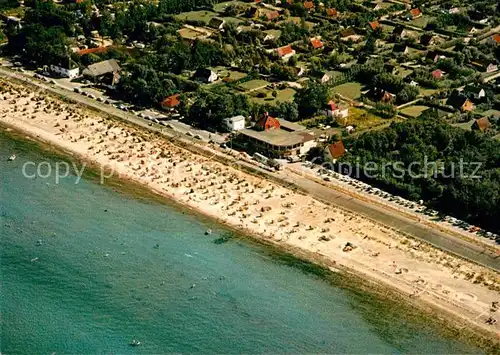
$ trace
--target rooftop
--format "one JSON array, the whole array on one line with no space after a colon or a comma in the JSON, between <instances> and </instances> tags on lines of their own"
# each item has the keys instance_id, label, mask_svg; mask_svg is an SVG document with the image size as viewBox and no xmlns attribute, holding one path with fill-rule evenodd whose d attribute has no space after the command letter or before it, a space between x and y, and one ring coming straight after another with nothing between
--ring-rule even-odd
<instances>
[{"instance_id":1,"label":"rooftop","mask_svg":"<svg viewBox=\"0 0 500 355\"><path fill-rule=\"evenodd\" d=\"M288 132L282 129L274 129L263 131L258 131L251 129L244 129L239 131L241 134L274 146L284 147L291 146L304 143L305 142L313 140L315 138L310 133L303 131Z\"/></svg>"}]
</instances>

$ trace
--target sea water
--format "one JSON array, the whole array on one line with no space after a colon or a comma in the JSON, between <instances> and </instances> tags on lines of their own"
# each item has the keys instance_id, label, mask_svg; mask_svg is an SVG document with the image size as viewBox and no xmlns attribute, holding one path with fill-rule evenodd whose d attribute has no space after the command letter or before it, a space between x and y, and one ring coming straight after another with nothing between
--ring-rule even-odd
<instances>
[{"instance_id":1,"label":"sea water","mask_svg":"<svg viewBox=\"0 0 500 355\"><path fill-rule=\"evenodd\" d=\"M31 143L0 135L1 226L0 247L1 304L0 309L0 351L4 354L63 354L132 353L155 354L172 352L213 353L469 353L478 351L455 340L441 338L433 329L385 314L366 298L330 283L317 276L276 260L265 246L256 245L243 238L233 238L222 244L213 243L215 239L233 233L224 227L174 206L134 197L92 180L83 179L76 184L77 176L64 178L57 185L53 175L47 178L28 178L23 176L22 167L27 161L55 163L56 158ZM141 347L130 347L133 338L142 342ZM8 156L17 153L17 160L8 162ZM212 229L212 235L205 235L206 229Z\"/></svg>"}]
</instances>

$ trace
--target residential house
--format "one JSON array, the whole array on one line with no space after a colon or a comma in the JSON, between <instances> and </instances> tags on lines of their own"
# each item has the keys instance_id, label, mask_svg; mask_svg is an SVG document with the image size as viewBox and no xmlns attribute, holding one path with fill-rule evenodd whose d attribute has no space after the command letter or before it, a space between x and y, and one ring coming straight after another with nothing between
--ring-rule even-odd
<instances>
[{"instance_id":1,"label":"residential house","mask_svg":"<svg viewBox=\"0 0 500 355\"><path fill-rule=\"evenodd\" d=\"M488 38L488 43L492 45L496 46L500 45L500 34L494 34Z\"/></svg>"},{"instance_id":2,"label":"residential house","mask_svg":"<svg viewBox=\"0 0 500 355\"><path fill-rule=\"evenodd\" d=\"M479 31L476 27L472 25L468 25L465 29L464 32L470 35L477 33Z\"/></svg>"},{"instance_id":3,"label":"residential house","mask_svg":"<svg viewBox=\"0 0 500 355\"><path fill-rule=\"evenodd\" d=\"M266 12L265 16L268 21L271 21L279 18L280 14L278 11L269 11L271 12Z\"/></svg>"},{"instance_id":4,"label":"residential house","mask_svg":"<svg viewBox=\"0 0 500 355\"><path fill-rule=\"evenodd\" d=\"M310 12L314 11L315 7L315 6L313 1L305 1L303 4L304 8L309 12Z\"/></svg>"},{"instance_id":5,"label":"residential house","mask_svg":"<svg viewBox=\"0 0 500 355\"><path fill-rule=\"evenodd\" d=\"M420 44L424 45L425 46L432 46L437 44L438 42L438 37L434 35L431 33L424 33L420 38Z\"/></svg>"},{"instance_id":6,"label":"residential house","mask_svg":"<svg viewBox=\"0 0 500 355\"><path fill-rule=\"evenodd\" d=\"M452 7L448 10L448 14L456 14L460 12L459 8L457 7Z\"/></svg>"},{"instance_id":7,"label":"residential house","mask_svg":"<svg viewBox=\"0 0 500 355\"><path fill-rule=\"evenodd\" d=\"M259 18L261 16L262 12L260 8L253 6L248 9L247 16L250 18Z\"/></svg>"},{"instance_id":8,"label":"residential house","mask_svg":"<svg viewBox=\"0 0 500 355\"><path fill-rule=\"evenodd\" d=\"M225 20L220 18L214 17L212 18L211 18L208 24L208 27L218 30L223 30L223 28L225 24Z\"/></svg>"},{"instance_id":9,"label":"residential house","mask_svg":"<svg viewBox=\"0 0 500 355\"><path fill-rule=\"evenodd\" d=\"M332 71L326 71L324 72L320 72L319 79L320 77L320 82L324 84L325 83L329 82L334 76L334 72Z\"/></svg>"},{"instance_id":10,"label":"residential house","mask_svg":"<svg viewBox=\"0 0 500 355\"><path fill-rule=\"evenodd\" d=\"M375 88L371 90L370 90L368 94L369 95L373 97L376 101L380 101L386 103L394 101L396 97L396 95L391 93L388 91L379 88Z\"/></svg>"},{"instance_id":11,"label":"residential house","mask_svg":"<svg viewBox=\"0 0 500 355\"><path fill-rule=\"evenodd\" d=\"M193 80L205 83L211 83L217 80L219 78L218 77L217 73L216 73L210 69L206 68L198 68L194 74L193 76Z\"/></svg>"},{"instance_id":12,"label":"residential house","mask_svg":"<svg viewBox=\"0 0 500 355\"><path fill-rule=\"evenodd\" d=\"M350 27L340 32L340 34L339 34L342 41L347 41L352 40L350 41L356 42L360 40L362 36L357 34L354 28Z\"/></svg>"},{"instance_id":13,"label":"residential house","mask_svg":"<svg viewBox=\"0 0 500 355\"><path fill-rule=\"evenodd\" d=\"M468 15L469 15L469 18L473 21L484 25L485 24L488 22L489 18L487 14L477 11L470 11Z\"/></svg>"},{"instance_id":14,"label":"residential house","mask_svg":"<svg viewBox=\"0 0 500 355\"><path fill-rule=\"evenodd\" d=\"M276 50L278 57L284 61L288 61L289 58L296 54L296 51L290 46L292 45L288 45L281 47L276 49Z\"/></svg>"},{"instance_id":15,"label":"residential house","mask_svg":"<svg viewBox=\"0 0 500 355\"><path fill-rule=\"evenodd\" d=\"M446 104L454 108L463 112L473 111L474 107L473 102L463 95L458 93L454 93L447 99Z\"/></svg>"},{"instance_id":16,"label":"residential house","mask_svg":"<svg viewBox=\"0 0 500 355\"><path fill-rule=\"evenodd\" d=\"M349 110L347 106L345 106L338 104L333 101L329 101L324 110L325 115L329 117L343 118L347 118L349 114Z\"/></svg>"},{"instance_id":17,"label":"residential house","mask_svg":"<svg viewBox=\"0 0 500 355\"><path fill-rule=\"evenodd\" d=\"M408 32L406 30L404 26L399 25L395 27L392 33L393 37L395 38L399 38L403 39L407 37L408 36Z\"/></svg>"},{"instance_id":18,"label":"residential house","mask_svg":"<svg viewBox=\"0 0 500 355\"><path fill-rule=\"evenodd\" d=\"M331 144L326 147L324 151L324 160L328 162L335 162L336 160L344 155L346 151L345 147L342 141L338 141L336 142Z\"/></svg>"},{"instance_id":19,"label":"residential house","mask_svg":"<svg viewBox=\"0 0 500 355\"><path fill-rule=\"evenodd\" d=\"M417 8L413 8L415 9L411 9L406 15L405 18L409 21L416 19L422 16L421 10Z\"/></svg>"},{"instance_id":20,"label":"residential house","mask_svg":"<svg viewBox=\"0 0 500 355\"><path fill-rule=\"evenodd\" d=\"M223 120L224 128L228 131L230 132L237 131L241 130L245 128L245 117L241 115L237 116L235 116L230 118L226 118Z\"/></svg>"},{"instance_id":21,"label":"residential house","mask_svg":"<svg viewBox=\"0 0 500 355\"><path fill-rule=\"evenodd\" d=\"M395 44L393 48L393 52L396 53L400 53L404 55L409 55L410 53L410 47L403 43L399 44Z\"/></svg>"},{"instance_id":22,"label":"residential house","mask_svg":"<svg viewBox=\"0 0 500 355\"><path fill-rule=\"evenodd\" d=\"M465 92L467 96L473 99L478 101L486 97L486 93L484 89L482 87L478 86L466 86L464 90L464 94Z\"/></svg>"},{"instance_id":23,"label":"residential house","mask_svg":"<svg viewBox=\"0 0 500 355\"><path fill-rule=\"evenodd\" d=\"M486 117L481 117L483 118L476 119L473 123L471 127L472 130L477 130L483 132L484 132L491 128L491 124L488 118Z\"/></svg>"},{"instance_id":24,"label":"residential house","mask_svg":"<svg viewBox=\"0 0 500 355\"><path fill-rule=\"evenodd\" d=\"M306 71L305 70L302 66L296 66L292 68L292 69L298 77L299 77L305 74Z\"/></svg>"},{"instance_id":25,"label":"residential house","mask_svg":"<svg viewBox=\"0 0 500 355\"><path fill-rule=\"evenodd\" d=\"M431 62L436 63L441 59L447 58L443 55L440 55L438 52L434 51L428 51L425 58L428 60L433 61Z\"/></svg>"},{"instance_id":26,"label":"residential house","mask_svg":"<svg viewBox=\"0 0 500 355\"><path fill-rule=\"evenodd\" d=\"M372 11L377 11L382 10L384 9L380 2L379 2L373 1L375 2L370 2L367 6L368 9Z\"/></svg>"},{"instance_id":27,"label":"residential house","mask_svg":"<svg viewBox=\"0 0 500 355\"><path fill-rule=\"evenodd\" d=\"M107 52L113 46L100 46L102 47L91 48L79 50L75 53L79 56L81 56L89 54L98 54Z\"/></svg>"},{"instance_id":28,"label":"residential house","mask_svg":"<svg viewBox=\"0 0 500 355\"><path fill-rule=\"evenodd\" d=\"M305 155L312 147L316 146L314 135L307 131L305 127L285 120L272 117L266 112L255 124L251 129L240 129L235 143L252 152L257 152L269 157L276 158L284 158Z\"/></svg>"},{"instance_id":29,"label":"residential house","mask_svg":"<svg viewBox=\"0 0 500 355\"><path fill-rule=\"evenodd\" d=\"M379 22L377 21L371 21L373 22L369 22L368 24L371 30L374 31L378 29L376 28L381 28L381 26Z\"/></svg>"},{"instance_id":30,"label":"residential house","mask_svg":"<svg viewBox=\"0 0 500 355\"><path fill-rule=\"evenodd\" d=\"M62 60L59 64L55 65L50 65L49 68L51 72L58 76L72 79L78 77L79 73L80 75L80 70L77 64L69 58Z\"/></svg>"},{"instance_id":31,"label":"residential house","mask_svg":"<svg viewBox=\"0 0 500 355\"><path fill-rule=\"evenodd\" d=\"M95 82L99 82L104 84L115 85L119 81L120 77L119 73L121 69L118 63L115 59L111 59L92 64L83 70L82 75L90 79Z\"/></svg>"},{"instance_id":32,"label":"residential house","mask_svg":"<svg viewBox=\"0 0 500 355\"><path fill-rule=\"evenodd\" d=\"M485 60L487 61L477 61L470 63L473 65L483 72L487 73L491 73L496 71L498 70L498 66L495 61L491 61Z\"/></svg>"},{"instance_id":33,"label":"residential house","mask_svg":"<svg viewBox=\"0 0 500 355\"><path fill-rule=\"evenodd\" d=\"M431 74L433 78L437 80L441 80L443 78L444 72L442 70L438 69L437 69L433 71L432 70Z\"/></svg>"},{"instance_id":34,"label":"residential house","mask_svg":"<svg viewBox=\"0 0 500 355\"><path fill-rule=\"evenodd\" d=\"M163 109L168 110L172 110L177 106L180 104L180 94L175 94L165 98L160 104Z\"/></svg>"},{"instance_id":35,"label":"residential house","mask_svg":"<svg viewBox=\"0 0 500 355\"><path fill-rule=\"evenodd\" d=\"M337 17L338 15L338 11L334 8L330 8L326 10L326 13L328 17Z\"/></svg>"},{"instance_id":36,"label":"residential house","mask_svg":"<svg viewBox=\"0 0 500 355\"><path fill-rule=\"evenodd\" d=\"M319 49L323 47L323 43L320 39L316 38L310 38L310 43L314 50L315 49Z\"/></svg>"}]
</instances>

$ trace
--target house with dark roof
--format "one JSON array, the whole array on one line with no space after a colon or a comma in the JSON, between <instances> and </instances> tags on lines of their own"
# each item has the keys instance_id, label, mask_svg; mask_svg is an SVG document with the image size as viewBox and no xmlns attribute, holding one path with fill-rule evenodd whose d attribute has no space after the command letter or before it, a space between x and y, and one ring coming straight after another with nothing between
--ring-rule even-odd
<instances>
[{"instance_id":1,"label":"house with dark roof","mask_svg":"<svg viewBox=\"0 0 500 355\"><path fill-rule=\"evenodd\" d=\"M404 55L406 55L410 54L410 47L403 43L399 43L401 44L395 44L393 48L393 52L396 53L400 53Z\"/></svg>"},{"instance_id":2,"label":"house with dark roof","mask_svg":"<svg viewBox=\"0 0 500 355\"><path fill-rule=\"evenodd\" d=\"M491 128L491 124L488 118L486 117L481 117L483 118L476 119L473 123L471 127L472 130L477 130L483 132L484 132Z\"/></svg>"},{"instance_id":3,"label":"house with dark roof","mask_svg":"<svg viewBox=\"0 0 500 355\"><path fill-rule=\"evenodd\" d=\"M222 30L225 24L225 20L217 17L212 17L214 18L211 18L207 26L217 30Z\"/></svg>"},{"instance_id":4,"label":"house with dark roof","mask_svg":"<svg viewBox=\"0 0 500 355\"><path fill-rule=\"evenodd\" d=\"M431 33L424 33L420 38L420 44L424 45L425 46L429 46L436 45L438 42L438 37L434 35Z\"/></svg>"},{"instance_id":5,"label":"house with dark roof","mask_svg":"<svg viewBox=\"0 0 500 355\"><path fill-rule=\"evenodd\" d=\"M474 108L473 102L466 97L465 95L458 93L454 93L446 100L446 105L450 106L454 108L463 112L468 112L473 110Z\"/></svg>"},{"instance_id":6,"label":"house with dark roof","mask_svg":"<svg viewBox=\"0 0 500 355\"><path fill-rule=\"evenodd\" d=\"M470 63L474 66L481 71L487 73L491 73L497 71L498 71L498 66L496 62L492 60L480 60Z\"/></svg>"},{"instance_id":7,"label":"house with dark roof","mask_svg":"<svg viewBox=\"0 0 500 355\"><path fill-rule=\"evenodd\" d=\"M114 58L107 60L92 64L83 70L82 75L90 79L95 82L99 82L114 85L118 82L120 78L119 73L121 69L118 63Z\"/></svg>"},{"instance_id":8,"label":"house with dark roof","mask_svg":"<svg viewBox=\"0 0 500 355\"><path fill-rule=\"evenodd\" d=\"M193 80L205 83L211 83L217 80L219 78L218 77L217 73L216 73L210 69L206 68L198 68L194 74L192 78Z\"/></svg>"},{"instance_id":9,"label":"house with dark roof","mask_svg":"<svg viewBox=\"0 0 500 355\"><path fill-rule=\"evenodd\" d=\"M347 41L352 40L350 41L356 42L360 40L362 36L357 34L354 28L350 27L346 29L341 31L339 34L340 37L342 41Z\"/></svg>"},{"instance_id":10,"label":"house with dark roof","mask_svg":"<svg viewBox=\"0 0 500 355\"><path fill-rule=\"evenodd\" d=\"M399 25L395 27L392 33L393 37L398 38L399 38L403 39L407 37L407 32L404 26Z\"/></svg>"},{"instance_id":11,"label":"house with dark roof","mask_svg":"<svg viewBox=\"0 0 500 355\"><path fill-rule=\"evenodd\" d=\"M486 91L480 86L474 85L470 85L465 87L463 91L467 97L468 97L474 100L478 101L486 97Z\"/></svg>"},{"instance_id":12,"label":"house with dark roof","mask_svg":"<svg viewBox=\"0 0 500 355\"><path fill-rule=\"evenodd\" d=\"M436 63L441 59L447 58L443 55L441 55L436 51L428 51L425 58L428 60L434 62L432 63Z\"/></svg>"},{"instance_id":13,"label":"house with dark roof","mask_svg":"<svg viewBox=\"0 0 500 355\"><path fill-rule=\"evenodd\" d=\"M256 18L260 17L262 13L260 8L256 7L257 6L253 6L248 9L247 16L250 18Z\"/></svg>"},{"instance_id":14,"label":"house with dark roof","mask_svg":"<svg viewBox=\"0 0 500 355\"><path fill-rule=\"evenodd\" d=\"M72 60L68 57L61 60L56 64L51 64L49 67L50 71L57 76L68 78L72 79L78 77L79 73L80 75L80 70L77 64Z\"/></svg>"}]
</instances>

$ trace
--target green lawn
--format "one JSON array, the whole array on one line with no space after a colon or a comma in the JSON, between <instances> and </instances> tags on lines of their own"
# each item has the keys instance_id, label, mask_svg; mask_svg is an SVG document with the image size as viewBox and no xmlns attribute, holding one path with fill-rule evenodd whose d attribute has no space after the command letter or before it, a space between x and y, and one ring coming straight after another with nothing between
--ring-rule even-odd
<instances>
[{"instance_id":1,"label":"green lawn","mask_svg":"<svg viewBox=\"0 0 500 355\"><path fill-rule=\"evenodd\" d=\"M483 114L481 115L485 116L490 117L488 116L500 117L500 110L490 109L481 113Z\"/></svg>"},{"instance_id":2,"label":"green lawn","mask_svg":"<svg viewBox=\"0 0 500 355\"><path fill-rule=\"evenodd\" d=\"M238 85L238 88L246 92L255 91L255 90L264 89L270 83L264 80L256 79L258 80L251 80L242 84Z\"/></svg>"},{"instance_id":3,"label":"green lawn","mask_svg":"<svg viewBox=\"0 0 500 355\"><path fill-rule=\"evenodd\" d=\"M250 97L251 101L261 104L275 104L279 102L288 102L292 101L294 96L296 92L293 88L286 88L282 90L277 90L277 96L275 99L272 95L273 90L267 89L260 90ZM254 96L259 93L265 93L267 97L263 98Z\"/></svg>"},{"instance_id":4,"label":"green lawn","mask_svg":"<svg viewBox=\"0 0 500 355\"><path fill-rule=\"evenodd\" d=\"M218 14L214 12L208 11L192 11L190 12L184 12L179 14L175 16L177 20L188 21L201 21L206 23L207 25L211 18L212 18L217 16Z\"/></svg>"},{"instance_id":5,"label":"green lawn","mask_svg":"<svg viewBox=\"0 0 500 355\"><path fill-rule=\"evenodd\" d=\"M421 28L425 28L430 21L434 19L434 17L423 15L425 16L422 16L409 22L410 25Z\"/></svg>"},{"instance_id":6,"label":"green lawn","mask_svg":"<svg viewBox=\"0 0 500 355\"><path fill-rule=\"evenodd\" d=\"M438 91L437 89L430 89L421 87L419 88L420 94L420 95L424 96L428 96L432 95Z\"/></svg>"},{"instance_id":7,"label":"green lawn","mask_svg":"<svg viewBox=\"0 0 500 355\"><path fill-rule=\"evenodd\" d=\"M471 127L474 121L475 120L469 120L471 121L461 123L457 123L451 124L452 126L464 129L465 130L471 130Z\"/></svg>"},{"instance_id":8,"label":"green lawn","mask_svg":"<svg viewBox=\"0 0 500 355\"><path fill-rule=\"evenodd\" d=\"M362 86L360 83L354 82L349 82L344 84L333 87L333 91L349 98L353 99L357 99L361 96Z\"/></svg>"},{"instance_id":9,"label":"green lawn","mask_svg":"<svg viewBox=\"0 0 500 355\"><path fill-rule=\"evenodd\" d=\"M381 125L388 124L390 120L382 118L377 116L372 113L360 108L350 107L346 125L351 125L355 126L357 130L365 130L374 128Z\"/></svg>"},{"instance_id":10,"label":"green lawn","mask_svg":"<svg viewBox=\"0 0 500 355\"><path fill-rule=\"evenodd\" d=\"M408 115L412 117L417 117L421 115L421 113L429 108L428 106L420 105L415 105L407 107L406 107L401 110L401 113Z\"/></svg>"},{"instance_id":11,"label":"green lawn","mask_svg":"<svg viewBox=\"0 0 500 355\"><path fill-rule=\"evenodd\" d=\"M249 4L244 2L235 0L236 1L228 1L219 3L214 5L213 7L214 11L218 12L219 13L224 13L225 9L230 5L239 5L246 8L250 6Z\"/></svg>"}]
</instances>

